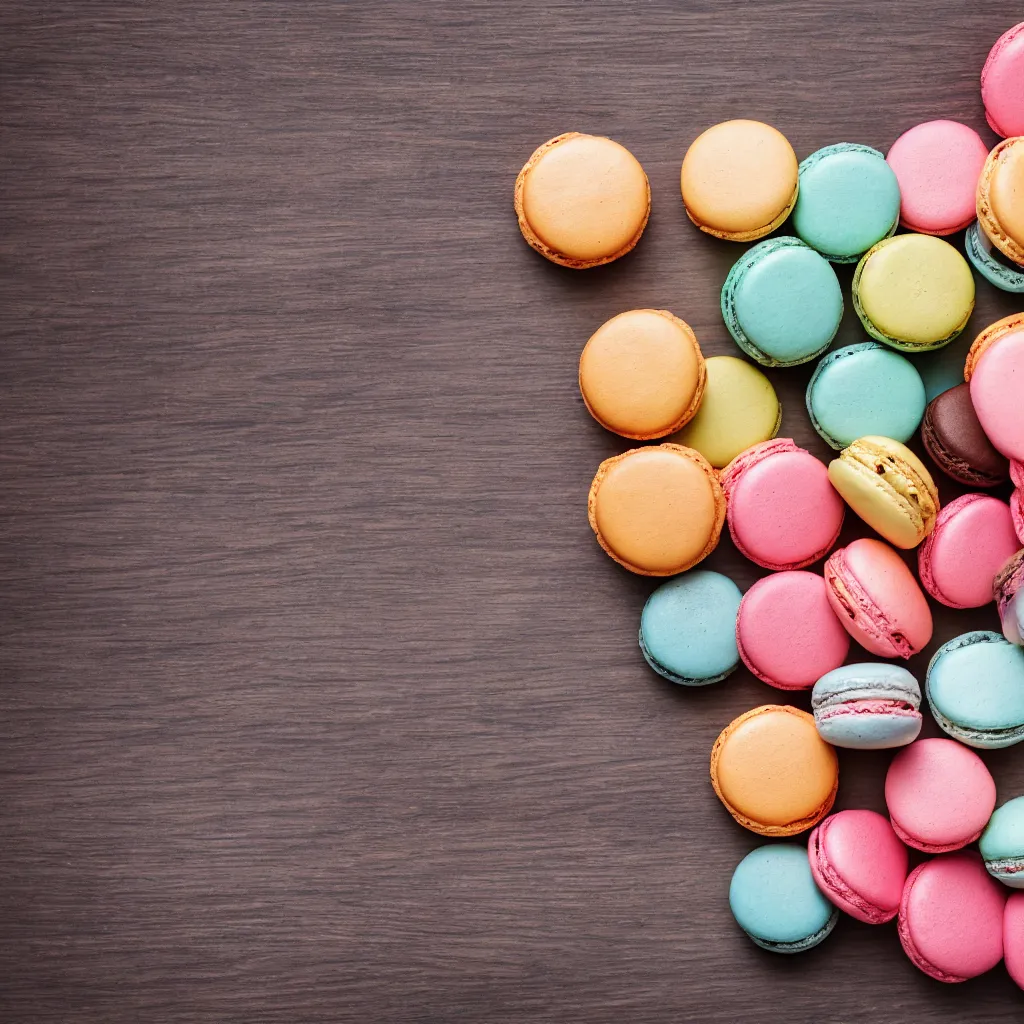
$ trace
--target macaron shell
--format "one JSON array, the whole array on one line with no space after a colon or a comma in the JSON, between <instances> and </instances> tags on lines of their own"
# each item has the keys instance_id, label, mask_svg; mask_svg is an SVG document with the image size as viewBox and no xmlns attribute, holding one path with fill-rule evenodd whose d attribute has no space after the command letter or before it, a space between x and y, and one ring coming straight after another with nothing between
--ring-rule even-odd
<instances>
[{"instance_id":1,"label":"macaron shell","mask_svg":"<svg viewBox=\"0 0 1024 1024\"><path fill-rule=\"evenodd\" d=\"M936 396L928 405L921 430L923 444L932 460L952 479L971 487L993 487L1005 482L1009 474L1008 460L994 447L985 434L971 400L969 384L962 383Z\"/></svg>"},{"instance_id":2,"label":"macaron shell","mask_svg":"<svg viewBox=\"0 0 1024 1024\"><path fill-rule=\"evenodd\" d=\"M829 481L826 467L815 457L788 439L776 439L752 447L732 461L720 476L727 498L727 518L734 543L743 554L761 566L775 570L802 568L826 554L836 542L843 522L845 505Z\"/></svg>"},{"instance_id":3,"label":"macaron shell","mask_svg":"<svg viewBox=\"0 0 1024 1024\"><path fill-rule=\"evenodd\" d=\"M632 249L646 225L650 207L650 189L642 166L626 148L608 138L568 132L538 147L518 176L515 191L515 207L523 235L532 247L554 262L580 270L612 261Z\"/></svg>"},{"instance_id":4,"label":"macaron shell","mask_svg":"<svg viewBox=\"0 0 1024 1024\"><path fill-rule=\"evenodd\" d=\"M862 700L844 706L828 709L815 715L819 734L826 742L841 748L868 750L890 749L904 746L916 740L921 732L923 717L920 712L896 706L890 701L878 700L874 701Z\"/></svg>"},{"instance_id":5,"label":"macaron shell","mask_svg":"<svg viewBox=\"0 0 1024 1024\"><path fill-rule=\"evenodd\" d=\"M911 438L920 423L926 407L925 387L917 368L906 358L877 342L869 341L835 350L822 359L811 378L806 393L807 409L816 430L834 449L841 449L863 435L880 435L904 442Z\"/></svg>"},{"instance_id":6,"label":"macaron shell","mask_svg":"<svg viewBox=\"0 0 1024 1024\"><path fill-rule=\"evenodd\" d=\"M979 221L975 221L968 229L965 236L965 249L969 262L984 278L1001 290L1018 294L1024 293L1024 268L1010 260L994 244L982 227Z\"/></svg>"},{"instance_id":7,"label":"macaron shell","mask_svg":"<svg viewBox=\"0 0 1024 1024\"><path fill-rule=\"evenodd\" d=\"M588 340L580 359L579 382L582 396L589 411L600 424L620 435L636 439L657 438L677 430L692 417L700 403L706 379L704 361L696 338L688 324L667 311L641 308L622 313L603 324Z\"/></svg>"},{"instance_id":8,"label":"macaron shell","mask_svg":"<svg viewBox=\"0 0 1024 1024\"><path fill-rule=\"evenodd\" d=\"M908 869L908 852L885 817L871 810L854 809L841 811L828 817L812 832L809 842L809 859L812 873L818 886L835 905L860 921L876 924L891 920L898 912Z\"/></svg>"},{"instance_id":9,"label":"macaron shell","mask_svg":"<svg viewBox=\"0 0 1024 1024\"><path fill-rule=\"evenodd\" d=\"M768 234L784 220L796 199L798 164L789 141L775 128L757 121L739 119L721 123L706 130L689 147L682 163L680 182L683 201L688 215L693 223L710 234L737 241L750 241Z\"/></svg>"},{"instance_id":10,"label":"macaron shell","mask_svg":"<svg viewBox=\"0 0 1024 1024\"><path fill-rule=\"evenodd\" d=\"M894 830L905 843L925 852L945 852L961 848L979 837L994 810L996 798L995 783L983 761L970 749L950 739L928 738L918 740L898 752L890 764L885 781L885 799Z\"/></svg>"},{"instance_id":11,"label":"macaron shell","mask_svg":"<svg viewBox=\"0 0 1024 1024\"><path fill-rule=\"evenodd\" d=\"M810 572L789 571L775 573L756 582L745 594L739 608L736 627L737 643L742 660L759 679L780 689L810 689L821 676L843 664L849 649L850 637L835 615L828 600L825 583L822 577Z\"/></svg>"},{"instance_id":12,"label":"macaron shell","mask_svg":"<svg viewBox=\"0 0 1024 1024\"><path fill-rule=\"evenodd\" d=\"M994 148L988 157L978 185L976 210L979 223L987 236L1000 252L1018 265L1024 265L1024 214L1020 210L1019 196L1024 190L1024 138L1018 136L1005 139Z\"/></svg>"},{"instance_id":13,"label":"macaron shell","mask_svg":"<svg viewBox=\"0 0 1024 1024\"><path fill-rule=\"evenodd\" d=\"M1008 887L1018 889L1024 888L1024 796L1019 796L1001 805L993 814L979 842L980 852L990 873Z\"/></svg>"},{"instance_id":14,"label":"macaron shell","mask_svg":"<svg viewBox=\"0 0 1024 1024\"><path fill-rule=\"evenodd\" d=\"M1024 393L1024 320L1019 313L998 323L1011 323L1006 330L996 335L989 335L990 328L977 338L968 356L969 380L971 398L982 426L995 447L1008 458L1024 461L1024 415L1021 408L1021 397Z\"/></svg>"},{"instance_id":15,"label":"macaron shell","mask_svg":"<svg viewBox=\"0 0 1024 1024\"><path fill-rule=\"evenodd\" d=\"M1018 488L1011 494L1009 505L1016 535L1022 546L1024 543L1024 489Z\"/></svg>"},{"instance_id":16,"label":"macaron shell","mask_svg":"<svg viewBox=\"0 0 1024 1024\"><path fill-rule=\"evenodd\" d=\"M1024 991L1024 893L1018 892L1010 895L1005 905L1003 925L1004 959L1008 973L1017 985Z\"/></svg>"},{"instance_id":17,"label":"macaron shell","mask_svg":"<svg viewBox=\"0 0 1024 1024\"><path fill-rule=\"evenodd\" d=\"M794 835L817 824L831 809L838 785L838 762L834 749L819 738L812 716L794 707L767 705L749 711L732 722L717 738L711 757L711 780L716 793L739 824L759 834L774 836Z\"/></svg>"},{"instance_id":18,"label":"macaron shell","mask_svg":"<svg viewBox=\"0 0 1024 1024\"><path fill-rule=\"evenodd\" d=\"M956 121L936 120L920 124L908 130L894 142L886 157L899 182L901 200L900 221L911 231L939 235L947 235L967 227L974 221L977 183L988 154L987 146L973 129Z\"/></svg>"},{"instance_id":19,"label":"macaron shell","mask_svg":"<svg viewBox=\"0 0 1024 1024\"><path fill-rule=\"evenodd\" d=\"M989 54L981 75L981 90L988 123L997 134L1004 137L1024 135L1024 103L1020 100L1024 93L1024 21L1009 29L997 40Z\"/></svg>"},{"instance_id":20,"label":"macaron shell","mask_svg":"<svg viewBox=\"0 0 1024 1024\"><path fill-rule=\"evenodd\" d=\"M998 572L1019 547L1010 509L1007 504L990 495L968 494L959 497L941 510L933 530L919 550L919 575L926 591L946 606L959 609L981 607L993 600L992 582Z\"/></svg>"},{"instance_id":21,"label":"macaron shell","mask_svg":"<svg viewBox=\"0 0 1024 1024\"><path fill-rule=\"evenodd\" d=\"M744 450L755 444L775 437L781 423L781 406L770 382L758 369L741 359L728 356L717 356L706 360L707 381L701 405L692 419L672 438L672 442L698 450L716 470L723 468Z\"/></svg>"},{"instance_id":22,"label":"macaron shell","mask_svg":"<svg viewBox=\"0 0 1024 1024\"><path fill-rule=\"evenodd\" d=\"M856 271L852 288L854 306L867 332L881 342L909 351L926 351L945 345L962 331L974 307L975 295L974 279L966 259L948 242L930 235L904 234L879 242L863 257Z\"/></svg>"},{"instance_id":23,"label":"macaron shell","mask_svg":"<svg viewBox=\"0 0 1024 1024\"><path fill-rule=\"evenodd\" d=\"M601 546L615 560L635 573L654 576L673 575L694 566L717 546L725 515L725 498L715 473L698 452L676 445L665 444L632 450L602 463L594 479L588 500L588 518Z\"/></svg>"}]
</instances>

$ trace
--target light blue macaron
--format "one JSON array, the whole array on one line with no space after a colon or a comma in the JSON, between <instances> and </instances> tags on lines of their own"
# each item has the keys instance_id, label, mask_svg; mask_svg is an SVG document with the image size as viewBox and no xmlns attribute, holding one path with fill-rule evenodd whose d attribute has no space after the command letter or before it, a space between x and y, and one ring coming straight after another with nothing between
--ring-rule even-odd
<instances>
[{"instance_id":1,"label":"light blue macaron","mask_svg":"<svg viewBox=\"0 0 1024 1024\"><path fill-rule=\"evenodd\" d=\"M916 678L904 667L887 663L857 663L843 666L827 673L814 684L811 697L812 708L819 735L827 742L838 747L873 750L904 746L916 739L922 728L922 716L920 712L921 692Z\"/></svg>"},{"instance_id":2,"label":"light blue macaron","mask_svg":"<svg viewBox=\"0 0 1024 1024\"><path fill-rule=\"evenodd\" d=\"M814 359L826 350L837 332L843 315L842 291L835 273L828 261L797 238L784 236L765 240L749 249L731 269L722 288L721 309L728 330L743 351L762 365L773 367L794 366Z\"/></svg>"},{"instance_id":3,"label":"light blue macaron","mask_svg":"<svg viewBox=\"0 0 1024 1024\"><path fill-rule=\"evenodd\" d=\"M1011 888L1024 889L1024 796L1019 796L1004 804L995 811L980 839L980 851L990 874Z\"/></svg>"},{"instance_id":4,"label":"light blue macaron","mask_svg":"<svg viewBox=\"0 0 1024 1024\"><path fill-rule=\"evenodd\" d=\"M812 875L806 846L786 843L761 846L749 853L734 870L729 892L730 907L738 924L758 946L777 953L796 953L812 948L829 935L838 920L839 912L817 888Z\"/></svg>"},{"instance_id":5,"label":"light blue macaron","mask_svg":"<svg viewBox=\"0 0 1024 1024\"><path fill-rule=\"evenodd\" d=\"M898 222L900 206L900 192L897 179L882 153L868 146L849 143L840 143L821 148L799 164L799 193L792 215L794 230L800 238L833 262L855 262L872 246L895 232Z\"/></svg>"},{"instance_id":6,"label":"light blue macaron","mask_svg":"<svg viewBox=\"0 0 1024 1024\"><path fill-rule=\"evenodd\" d=\"M871 341L840 348L828 354L817 366L807 387L806 404L813 426L831 447L839 451L861 436L878 435L905 442L914 435L923 417L927 403L925 386L916 368L907 358L879 343Z\"/></svg>"},{"instance_id":7,"label":"light blue macaron","mask_svg":"<svg viewBox=\"0 0 1024 1024\"><path fill-rule=\"evenodd\" d=\"M646 660L656 672L678 685L696 686L718 682L735 670L740 661L735 634L738 610L742 595L735 583L726 576L707 570L692 570L661 585L651 594L642 611L639 638L640 648Z\"/></svg>"},{"instance_id":8,"label":"light blue macaron","mask_svg":"<svg viewBox=\"0 0 1024 1024\"><path fill-rule=\"evenodd\" d=\"M961 635L938 648L927 669L926 692L930 708L939 726L952 737L972 747L993 749L1007 747L1024 740L1024 649L1013 645L1000 634L989 631L973 631Z\"/></svg>"},{"instance_id":9,"label":"light blue macaron","mask_svg":"<svg viewBox=\"0 0 1024 1024\"><path fill-rule=\"evenodd\" d=\"M1013 263L994 247L981 228L979 222L975 222L967 231L965 237L965 248L968 259L977 271L991 283L1002 290L1013 293L1024 293L1024 267L1020 267Z\"/></svg>"}]
</instances>

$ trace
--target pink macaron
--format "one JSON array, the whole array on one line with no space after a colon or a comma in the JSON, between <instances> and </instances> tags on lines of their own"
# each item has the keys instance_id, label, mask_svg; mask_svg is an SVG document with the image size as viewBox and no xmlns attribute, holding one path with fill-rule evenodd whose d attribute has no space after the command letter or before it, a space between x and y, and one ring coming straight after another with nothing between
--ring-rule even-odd
<instances>
[{"instance_id":1,"label":"pink macaron","mask_svg":"<svg viewBox=\"0 0 1024 1024\"><path fill-rule=\"evenodd\" d=\"M727 499L727 519L732 538L739 551L758 565L774 570L799 569L826 555L836 543L843 522L845 505L830 483L826 465L791 439L783 438L756 444L733 459L720 475Z\"/></svg>"},{"instance_id":2,"label":"pink macaron","mask_svg":"<svg viewBox=\"0 0 1024 1024\"><path fill-rule=\"evenodd\" d=\"M926 598L910 569L893 548L876 539L862 538L833 553L825 563L824 572L828 598L837 616L851 636L867 650L879 656L909 658L924 648L931 639L933 628L932 615Z\"/></svg>"},{"instance_id":3,"label":"pink macaron","mask_svg":"<svg viewBox=\"0 0 1024 1024\"><path fill-rule=\"evenodd\" d=\"M746 593L740 603L736 627L737 647L742 660L755 676L774 687L786 690L810 689L820 676L842 665L849 650L850 638L831 607L823 578L814 573L805 571L785 571L770 575L756 582Z\"/></svg>"},{"instance_id":4,"label":"pink macaron","mask_svg":"<svg viewBox=\"0 0 1024 1024\"><path fill-rule=\"evenodd\" d=\"M981 607L993 600L993 580L1001 568L1019 547L1010 506L994 497L977 493L962 495L941 509L932 532L918 551L920 579L926 591L945 606L959 609Z\"/></svg>"},{"instance_id":5,"label":"pink macaron","mask_svg":"<svg viewBox=\"0 0 1024 1024\"><path fill-rule=\"evenodd\" d=\"M1021 98L1024 94L1024 21L1009 29L996 41L989 54L981 73L981 92L988 123L997 134L1005 138L1024 134L1024 103Z\"/></svg>"},{"instance_id":6,"label":"pink macaron","mask_svg":"<svg viewBox=\"0 0 1024 1024\"><path fill-rule=\"evenodd\" d=\"M1024 990L1024 892L1017 892L1010 895L1005 905L1003 927L1004 959L1007 970L1013 980L1020 988Z\"/></svg>"},{"instance_id":7,"label":"pink macaron","mask_svg":"<svg viewBox=\"0 0 1024 1024\"><path fill-rule=\"evenodd\" d=\"M964 982L995 967L1003 957L1004 945L1003 937L1006 890L988 874L979 855L972 851L936 857L918 866L906 879L899 912L898 932L903 948L915 966L933 978L948 983Z\"/></svg>"},{"instance_id":8,"label":"pink macaron","mask_svg":"<svg viewBox=\"0 0 1024 1024\"><path fill-rule=\"evenodd\" d=\"M1024 392L1024 313L1016 313L1004 318L982 331L973 342L966 358L964 376L970 387L971 400L983 429L995 448L1012 460L1024 461L1024 412L1021 405Z\"/></svg>"},{"instance_id":9,"label":"pink macaron","mask_svg":"<svg viewBox=\"0 0 1024 1024\"><path fill-rule=\"evenodd\" d=\"M968 227L976 218L976 193L978 181L988 154L988 147L973 129L956 121L936 120L920 124L908 130L893 143L886 158L899 183L901 200L900 223L913 232L935 235L947 235Z\"/></svg>"},{"instance_id":10,"label":"pink macaron","mask_svg":"<svg viewBox=\"0 0 1024 1024\"><path fill-rule=\"evenodd\" d=\"M811 832L808 848L811 871L818 888L839 908L859 920L876 925L891 920L898 912L908 869L908 851L884 816L870 810L843 810L831 815Z\"/></svg>"},{"instance_id":11,"label":"pink macaron","mask_svg":"<svg viewBox=\"0 0 1024 1024\"><path fill-rule=\"evenodd\" d=\"M901 750L892 760L885 779L885 799L894 831L906 844L928 853L939 853L957 850L979 838L994 810L996 799L995 783L986 765L973 750L953 740L944 738L927 738L918 740Z\"/></svg>"}]
</instances>

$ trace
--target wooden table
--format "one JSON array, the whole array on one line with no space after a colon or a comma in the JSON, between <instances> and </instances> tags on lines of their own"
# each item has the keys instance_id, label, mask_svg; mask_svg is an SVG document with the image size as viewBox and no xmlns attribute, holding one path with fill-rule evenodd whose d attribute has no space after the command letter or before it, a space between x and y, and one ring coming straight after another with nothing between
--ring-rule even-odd
<instances>
[{"instance_id":1,"label":"wooden table","mask_svg":"<svg viewBox=\"0 0 1024 1024\"><path fill-rule=\"evenodd\" d=\"M718 312L719 286L742 248L703 237L686 221L677 190L685 146L709 124L738 115L767 120L788 134L800 156L841 139L887 148L906 127L937 116L965 120L993 142L979 103L978 74L992 41L1023 14L1014 0L820 3L394 2L59 2L8 0L0 13L2 340L0 355L0 1020L34 1022L629 1022L1020 1022L1024 999L1001 967L968 985L942 986L912 968L891 925L873 928L846 918L823 947L791 960L758 951L736 928L725 901L732 867L759 840L732 823L709 789L706 761L715 735L735 714L778 697L744 671L706 691L682 692L647 671L636 646L638 615L652 582L625 574L598 550L585 520L585 494L598 461L624 447L587 417L574 379L581 344L604 319L631 306L666 306L692 323L707 354L734 352ZM549 265L522 243L510 208L514 175L536 144L567 129L609 134L635 152L651 178L655 212L636 252L612 266L579 274ZM839 806L881 806L886 755L842 753ZM782 432L827 458L802 408L807 367L769 374L786 405ZM981 283L973 321L946 355L953 376L974 333L1021 303ZM1024 790L1024 747L986 755L1004 799ZM993 608L957 614L936 607L936 641L996 622ZM708 562L746 587L762 574L725 541ZM863 338L849 308L839 342Z\"/></svg>"}]
</instances>

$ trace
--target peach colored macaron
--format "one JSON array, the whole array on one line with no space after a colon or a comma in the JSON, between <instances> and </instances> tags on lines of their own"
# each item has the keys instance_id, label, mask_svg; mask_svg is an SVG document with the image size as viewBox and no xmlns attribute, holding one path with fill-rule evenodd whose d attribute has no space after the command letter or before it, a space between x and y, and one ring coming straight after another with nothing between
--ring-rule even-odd
<instances>
[{"instance_id":1,"label":"peach colored macaron","mask_svg":"<svg viewBox=\"0 0 1024 1024\"><path fill-rule=\"evenodd\" d=\"M835 749L820 738L811 715L792 706L766 705L751 710L734 720L719 736L712 751L710 771L713 789L736 821L750 830L765 836L790 836L812 827L827 815L833 804L838 786L838 762Z\"/></svg>"},{"instance_id":2,"label":"peach colored macaron","mask_svg":"<svg viewBox=\"0 0 1024 1024\"><path fill-rule=\"evenodd\" d=\"M605 323L591 336L582 353L579 366L579 383L582 396L591 415L605 428L628 438L642 440L659 438L678 430L694 416L703 396L707 376L704 359L693 331L687 323L666 310L638 309L621 313Z\"/></svg>"},{"instance_id":3,"label":"peach colored macaron","mask_svg":"<svg viewBox=\"0 0 1024 1024\"><path fill-rule=\"evenodd\" d=\"M1024 190L1024 135L1005 139L992 150L987 159L978 183L976 202L976 210L980 227L992 243L1013 263L1024 266L1024 203L1020 202Z\"/></svg>"},{"instance_id":4,"label":"peach colored macaron","mask_svg":"<svg viewBox=\"0 0 1024 1024\"><path fill-rule=\"evenodd\" d=\"M968 352L964 372L965 380L969 384L972 403L982 426L995 448L1012 460L1024 460L1024 313L1016 313L994 323L979 334ZM1021 191L1024 196L1024 178Z\"/></svg>"},{"instance_id":5,"label":"peach colored macaron","mask_svg":"<svg viewBox=\"0 0 1024 1024\"><path fill-rule=\"evenodd\" d=\"M588 518L600 544L615 561L637 574L666 577L687 570L707 556L717 545L725 517L725 497L715 471L699 452L679 445L664 444L631 450L602 462L592 483L588 499Z\"/></svg>"},{"instance_id":6,"label":"peach colored macaron","mask_svg":"<svg viewBox=\"0 0 1024 1024\"><path fill-rule=\"evenodd\" d=\"M648 180L641 165L627 148L607 138L572 132L555 137L536 149L517 176L514 192L514 206L521 231L529 245L552 262L574 269L586 269L613 261L632 250L640 238L649 216L651 195Z\"/></svg>"}]
</instances>

